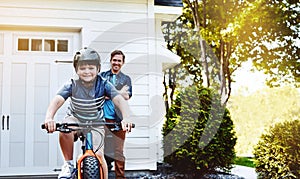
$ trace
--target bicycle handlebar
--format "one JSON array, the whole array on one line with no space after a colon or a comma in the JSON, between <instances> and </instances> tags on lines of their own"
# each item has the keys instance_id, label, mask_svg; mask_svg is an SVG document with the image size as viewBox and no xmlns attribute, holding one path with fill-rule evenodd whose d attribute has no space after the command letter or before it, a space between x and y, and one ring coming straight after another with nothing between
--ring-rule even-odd
<instances>
[{"instance_id":1,"label":"bicycle handlebar","mask_svg":"<svg viewBox=\"0 0 300 179\"><path fill-rule=\"evenodd\" d=\"M119 122L112 123L104 122L94 122L92 123L56 123L56 131L58 131L66 133L73 131L78 130L78 128L68 128L71 127L76 127L83 128L87 128L103 126L109 126L114 128L110 128L111 131L115 131L122 130L121 123ZM45 124L42 124L41 127L42 129L46 129ZM135 124L132 124L132 128L135 128Z\"/></svg>"}]
</instances>

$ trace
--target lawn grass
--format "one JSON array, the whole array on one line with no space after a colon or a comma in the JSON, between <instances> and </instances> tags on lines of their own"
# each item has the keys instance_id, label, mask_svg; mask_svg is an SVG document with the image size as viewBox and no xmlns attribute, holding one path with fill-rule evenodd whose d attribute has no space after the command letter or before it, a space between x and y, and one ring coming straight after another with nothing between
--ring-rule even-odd
<instances>
[{"instance_id":1,"label":"lawn grass","mask_svg":"<svg viewBox=\"0 0 300 179\"><path fill-rule=\"evenodd\" d=\"M238 165L245 166L249 167L254 168L255 166L253 158L249 157L239 157L237 156L234 161L234 164Z\"/></svg>"}]
</instances>

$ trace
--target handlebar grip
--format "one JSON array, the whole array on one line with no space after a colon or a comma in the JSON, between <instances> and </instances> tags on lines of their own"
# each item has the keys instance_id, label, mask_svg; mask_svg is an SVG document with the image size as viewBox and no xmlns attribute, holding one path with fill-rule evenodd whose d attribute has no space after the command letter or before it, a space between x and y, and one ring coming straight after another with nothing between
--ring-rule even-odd
<instances>
[{"instance_id":1,"label":"handlebar grip","mask_svg":"<svg viewBox=\"0 0 300 179\"><path fill-rule=\"evenodd\" d=\"M133 122L132 124L132 128L135 128L135 124ZM120 122L118 125L120 128L122 126ZM128 127L128 124L125 126Z\"/></svg>"},{"instance_id":2,"label":"handlebar grip","mask_svg":"<svg viewBox=\"0 0 300 179\"><path fill-rule=\"evenodd\" d=\"M46 129L46 128L45 124L41 124L41 129ZM57 123L56 122L56 127L61 127L62 125L63 124Z\"/></svg>"}]
</instances>

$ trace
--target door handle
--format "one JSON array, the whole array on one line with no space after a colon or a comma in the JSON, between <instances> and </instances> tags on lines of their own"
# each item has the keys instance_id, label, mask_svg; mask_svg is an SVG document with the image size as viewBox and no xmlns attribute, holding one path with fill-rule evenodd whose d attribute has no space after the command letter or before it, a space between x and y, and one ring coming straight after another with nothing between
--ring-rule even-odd
<instances>
[{"instance_id":1,"label":"door handle","mask_svg":"<svg viewBox=\"0 0 300 179\"><path fill-rule=\"evenodd\" d=\"M2 130L4 130L4 121L5 117L6 116L2 115Z\"/></svg>"},{"instance_id":2,"label":"door handle","mask_svg":"<svg viewBox=\"0 0 300 179\"><path fill-rule=\"evenodd\" d=\"M7 130L9 130L9 114L7 117Z\"/></svg>"}]
</instances>

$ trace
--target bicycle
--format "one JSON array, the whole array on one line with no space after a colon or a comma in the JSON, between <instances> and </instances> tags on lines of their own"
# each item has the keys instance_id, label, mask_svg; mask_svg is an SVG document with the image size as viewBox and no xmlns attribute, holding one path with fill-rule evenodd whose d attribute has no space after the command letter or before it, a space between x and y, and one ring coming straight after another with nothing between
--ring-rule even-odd
<instances>
[{"instance_id":1,"label":"bicycle","mask_svg":"<svg viewBox=\"0 0 300 179\"><path fill-rule=\"evenodd\" d=\"M56 131L67 133L80 130L80 132L78 137L83 145L81 147L82 151L82 155L77 159L76 170L75 175L71 178L76 179L100 179L104 178L104 174L102 166L102 162L96 153L104 144L104 141L102 140L99 145L95 151L93 150L92 133L93 127L106 126L112 131L122 130L121 123L94 122L90 122L88 123L56 123ZM46 129L44 123L41 126L42 129ZM136 124L132 124L132 128L134 128ZM99 138L104 139L104 136Z\"/></svg>"}]
</instances>

